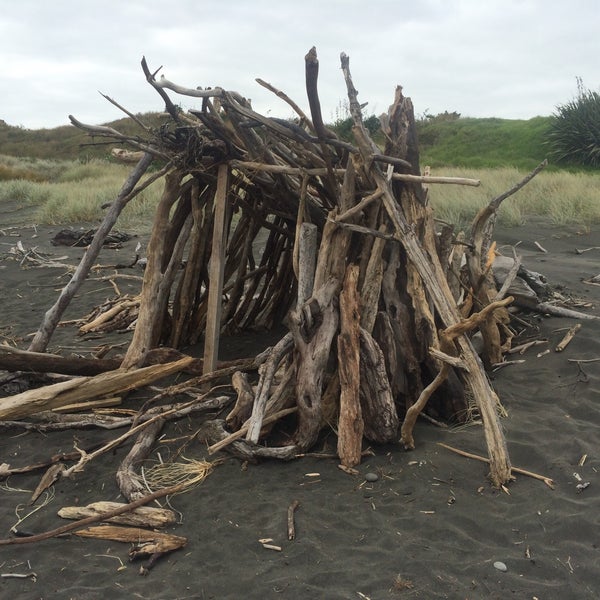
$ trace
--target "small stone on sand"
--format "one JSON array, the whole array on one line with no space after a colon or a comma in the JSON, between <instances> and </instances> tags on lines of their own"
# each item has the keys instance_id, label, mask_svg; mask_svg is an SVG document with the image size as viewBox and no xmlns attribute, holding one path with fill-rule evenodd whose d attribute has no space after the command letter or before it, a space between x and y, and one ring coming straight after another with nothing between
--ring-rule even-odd
<instances>
[{"instance_id":1,"label":"small stone on sand","mask_svg":"<svg viewBox=\"0 0 600 600\"><path fill-rule=\"evenodd\" d=\"M379 477L376 473L370 472L365 474L365 480L368 482L374 482L378 481Z\"/></svg>"},{"instance_id":2,"label":"small stone on sand","mask_svg":"<svg viewBox=\"0 0 600 600\"><path fill-rule=\"evenodd\" d=\"M500 561L496 561L493 565L496 569L502 572L507 572L508 569L506 564Z\"/></svg>"}]
</instances>

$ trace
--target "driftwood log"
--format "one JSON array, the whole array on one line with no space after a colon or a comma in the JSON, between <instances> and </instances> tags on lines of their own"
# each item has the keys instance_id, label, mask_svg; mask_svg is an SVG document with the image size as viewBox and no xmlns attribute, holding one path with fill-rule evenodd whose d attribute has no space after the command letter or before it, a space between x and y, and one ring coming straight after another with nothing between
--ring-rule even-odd
<instances>
[{"instance_id":1,"label":"driftwood log","mask_svg":"<svg viewBox=\"0 0 600 600\"><path fill-rule=\"evenodd\" d=\"M133 371L119 369L91 377L80 377L31 390L12 396L0 399L0 420L18 419L47 410L51 410L73 403L122 393L144 386L182 370L194 360L190 356L174 362L161 365L154 365Z\"/></svg>"},{"instance_id":2,"label":"driftwood log","mask_svg":"<svg viewBox=\"0 0 600 600\"><path fill-rule=\"evenodd\" d=\"M115 375L132 381L119 385L94 385L99 391L116 393L142 383L149 355L162 346L178 349L204 343L203 377L173 386L173 390L208 382L217 365L220 333L287 325L288 333L252 363L258 371L255 380L231 368L237 402L227 418L202 427L211 451L228 448L247 459L268 456L288 459L313 447L325 427L338 433L338 453L344 468L359 464L364 441L384 444L401 440L407 449L415 446L413 422L424 409L436 418L459 421L476 410L482 420L493 485L501 486L510 480L511 466L499 420L500 404L484 368L500 361L511 340L508 311L510 284L499 291L490 263L494 217L504 197L494 199L477 217L470 232L462 238L448 227L438 232L428 197L428 185L479 185L477 181L421 174L413 106L399 86L388 112L380 117L382 145L377 145L366 129L346 54L340 58L353 126L353 141L342 140L323 123L318 92L318 58L313 47L304 58L309 116L283 92L260 79L258 83L273 92L295 112L295 118L285 120L261 115L238 93L220 89L185 88L153 73L144 59L141 70L164 102L168 116L157 131L135 119L142 131L141 136L127 136L110 127L86 125L71 117L72 123L92 135L112 139L140 159L95 236L83 262L41 325L29 350L43 353L64 307L77 288L121 209L151 180L164 175L164 189L155 214L133 338ZM55 394L49 389L0 403L1 418L19 418L31 413L26 404L48 408L64 403L62 389ZM281 418L293 432L286 446L271 445L270 433ZM197 99L201 106L183 113L171 99L172 93ZM79 388L112 380L112 370L84 384L62 384ZM485 341L480 358L470 338L478 330ZM152 162L159 170L141 180ZM180 360L177 369L191 367L190 361Z\"/></svg>"},{"instance_id":3,"label":"driftwood log","mask_svg":"<svg viewBox=\"0 0 600 600\"><path fill-rule=\"evenodd\" d=\"M121 514L104 519L106 522L137 527L142 527L159 528L173 525L177 522L177 517L175 513L168 509L142 506L130 512ZM126 505L121 503L105 501L100 501L84 506L67 506L60 509L57 514L62 518L75 520L82 519L94 516L100 516L105 515Z\"/></svg>"}]
</instances>

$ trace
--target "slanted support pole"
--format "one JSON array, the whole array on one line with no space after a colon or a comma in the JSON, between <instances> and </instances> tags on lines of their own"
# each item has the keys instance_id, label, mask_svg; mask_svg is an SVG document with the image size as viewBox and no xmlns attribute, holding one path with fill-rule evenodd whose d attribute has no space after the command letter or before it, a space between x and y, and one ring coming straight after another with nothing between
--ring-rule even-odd
<instances>
[{"instance_id":1,"label":"slanted support pole","mask_svg":"<svg viewBox=\"0 0 600 600\"><path fill-rule=\"evenodd\" d=\"M207 374L215 370L218 358L224 272L226 244L226 233L227 195L229 184L229 167L226 163L219 166L214 206L214 218L211 257L209 268L209 280L208 301L205 336L203 373Z\"/></svg>"},{"instance_id":2,"label":"slanted support pole","mask_svg":"<svg viewBox=\"0 0 600 600\"><path fill-rule=\"evenodd\" d=\"M103 221L95 233L90 245L86 250L76 270L67 284L62 290L54 305L47 311L28 349L32 352L45 352L51 337L68 305L83 283L100 252L103 244L123 209L134 196L135 187L152 162L153 156L149 152L144 154L122 187L116 199L112 204Z\"/></svg>"}]
</instances>

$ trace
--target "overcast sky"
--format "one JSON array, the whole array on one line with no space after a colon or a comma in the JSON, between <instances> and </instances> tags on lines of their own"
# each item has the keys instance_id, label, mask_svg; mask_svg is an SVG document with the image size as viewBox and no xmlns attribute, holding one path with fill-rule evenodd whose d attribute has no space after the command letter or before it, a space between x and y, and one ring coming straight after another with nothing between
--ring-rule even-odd
<instances>
[{"instance_id":1,"label":"overcast sky","mask_svg":"<svg viewBox=\"0 0 600 600\"><path fill-rule=\"evenodd\" d=\"M167 79L187 87L223 87L251 98L255 111L283 117L293 116L288 106L254 81L258 76L284 91L308 112L304 82L304 56L314 44L320 62L319 89L324 119L331 122L347 95L338 57L342 51L350 56L350 67L360 102L368 102L367 115L386 111L399 83L413 100L416 114L458 111L464 116L524 119L554 113L556 106L574 98L580 76L588 89L600 90L600 6L596 0L76 0L0 0L0 120L28 128L51 127L67 124L69 113L84 122L98 124L120 118L123 114L97 93L102 91L134 113L163 110L161 99L145 80L139 62L145 55L151 70L159 69ZM172 94L172 100L186 108L199 107L199 102Z\"/></svg>"}]
</instances>

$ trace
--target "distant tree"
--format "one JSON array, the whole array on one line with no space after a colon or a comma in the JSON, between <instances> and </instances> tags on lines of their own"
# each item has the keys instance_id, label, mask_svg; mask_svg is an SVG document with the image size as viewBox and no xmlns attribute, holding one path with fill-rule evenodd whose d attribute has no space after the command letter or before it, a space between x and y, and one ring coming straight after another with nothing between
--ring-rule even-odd
<instances>
[{"instance_id":1,"label":"distant tree","mask_svg":"<svg viewBox=\"0 0 600 600\"><path fill-rule=\"evenodd\" d=\"M334 121L328 126L342 139L348 141L352 141L352 129L354 125L353 119L350 115L349 107L347 101L340 101L336 108ZM363 120L364 125L372 136L377 133L380 128L380 121L378 117L374 115L365 116Z\"/></svg>"},{"instance_id":2,"label":"distant tree","mask_svg":"<svg viewBox=\"0 0 600 600\"><path fill-rule=\"evenodd\" d=\"M600 167L600 93L587 89L583 84L582 78L578 77L577 82L578 92L576 98L565 104L557 106L556 111L552 116L551 126L547 138L547 142L551 150L551 155L559 162L596 167Z\"/></svg>"},{"instance_id":3,"label":"distant tree","mask_svg":"<svg viewBox=\"0 0 600 600\"><path fill-rule=\"evenodd\" d=\"M434 123L455 121L461 118L461 114L455 111L450 112L446 110L442 113L434 114L429 113L427 109L420 118L419 120L423 122Z\"/></svg>"}]
</instances>

